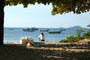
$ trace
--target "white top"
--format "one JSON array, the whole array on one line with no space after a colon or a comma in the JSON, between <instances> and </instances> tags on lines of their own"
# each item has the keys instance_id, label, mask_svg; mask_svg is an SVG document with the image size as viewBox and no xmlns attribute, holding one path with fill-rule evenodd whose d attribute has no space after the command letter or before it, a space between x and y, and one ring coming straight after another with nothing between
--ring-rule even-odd
<instances>
[{"instance_id":1,"label":"white top","mask_svg":"<svg viewBox=\"0 0 90 60\"><path fill-rule=\"evenodd\" d=\"M40 40L45 40L44 36L41 34L39 36Z\"/></svg>"}]
</instances>

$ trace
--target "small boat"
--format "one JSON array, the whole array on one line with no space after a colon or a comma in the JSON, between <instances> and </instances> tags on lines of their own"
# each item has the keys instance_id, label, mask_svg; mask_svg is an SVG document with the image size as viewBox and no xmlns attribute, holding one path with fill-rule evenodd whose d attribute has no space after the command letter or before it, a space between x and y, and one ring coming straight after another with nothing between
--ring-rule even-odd
<instances>
[{"instance_id":1,"label":"small boat","mask_svg":"<svg viewBox=\"0 0 90 60\"><path fill-rule=\"evenodd\" d=\"M48 32L50 30L48 29L41 29L40 32Z\"/></svg>"},{"instance_id":2,"label":"small boat","mask_svg":"<svg viewBox=\"0 0 90 60\"><path fill-rule=\"evenodd\" d=\"M28 32L34 32L34 30L30 28L25 28L27 29L23 29L23 31Z\"/></svg>"},{"instance_id":3,"label":"small boat","mask_svg":"<svg viewBox=\"0 0 90 60\"><path fill-rule=\"evenodd\" d=\"M50 34L60 34L62 32L47 32Z\"/></svg>"},{"instance_id":4,"label":"small boat","mask_svg":"<svg viewBox=\"0 0 90 60\"><path fill-rule=\"evenodd\" d=\"M38 28L31 27L33 28L30 29L34 30L38 30Z\"/></svg>"},{"instance_id":5,"label":"small boat","mask_svg":"<svg viewBox=\"0 0 90 60\"><path fill-rule=\"evenodd\" d=\"M51 30L47 33L52 34L59 34L63 31L60 30L54 29Z\"/></svg>"},{"instance_id":6,"label":"small boat","mask_svg":"<svg viewBox=\"0 0 90 60\"><path fill-rule=\"evenodd\" d=\"M8 30L14 30L14 28L8 28Z\"/></svg>"},{"instance_id":7,"label":"small boat","mask_svg":"<svg viewBox=\"0 0 90 60\"><path fill-rule=\"evenodd\" d=\"M31 27L33 28L27 28L23 29L23 31L28 32L33 32L39 29L37 28Z\"/></svg>"}]
</instances>

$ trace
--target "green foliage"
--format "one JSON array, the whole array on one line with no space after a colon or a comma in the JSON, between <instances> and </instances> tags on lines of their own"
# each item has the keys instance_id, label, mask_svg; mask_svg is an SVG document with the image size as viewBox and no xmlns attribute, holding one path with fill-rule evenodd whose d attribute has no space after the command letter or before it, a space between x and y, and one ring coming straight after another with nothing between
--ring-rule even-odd
<instances>
[{"instance_id":1,"label":"green foliage","mask_svg":"<svg viewBox=\"0 0 90 60\"><path fill-rule=\"evenodd\" d=\"M66 13L71 12L78 14L80 14L88 11L90 10L86 8L89 8L90 3L89 5L90 1L90 0L57 0L53 1L52 5L53 3L53 11L52 11L54 15L57 14L62 14Z\"/></svg>"},{"instance_id":2,"label":"green foliage","mask_svg":"<svg viewBox=\"0 0 90 60\"><path fill-rule=\"evenodd\" d=\"M86 39L90 39L90 30L88 31L87 32L83 34L83 38Z\"/></svg>"},{"instance_id":3,"label":"green foliage","mask_svg":"<svg viewBox=\"0 0 90 60\"><path fill-rule=\"evenodd\" d=\"M64 39L59 42L70 42L68 40Z\"/></svg>"},{"instance_id":4,"label":"green foliage","mask_svg":"<svg viewBox=\"0 0 90 60\"><path fill-rule=\"evenodd\" d=\"M81 37L82 29L80 29L76 31L76 36L72 36L66 37L66 39L59 41L62 42L76 42L83 39L82 35Z\"/></svg>"},{"instance_id":5,"label":"green foliage","mask_svg":"<svg viewBox=\"0 0 90 60\"><path fill-rule=\"evenodd\" d=\"M79 39L77 37L73 36L70 36L65 39L60 41L61 42L77 42Z\"/></svg>"},{"instance_id":6,"label":"green foliage","mask_svg":"<svg viewBox=\"0 0 90 60\"><path fill-rule=\"evenodd\" d=\"M81 36L82 30L82 29L78 30L77 31L77 35L76 36L72 36L66 37L66 39L59 41L62 42L76 42L83 39L90 39L90 30L86 32Z\"/></svg>"},{"instance_id":7,"label":"green foliage","mask_svg":"<svg viewBox=\"0 0 90 60\"><path fill-rule=\"evenodd\" d=\"M79 38L81 38L82 29L80 29L76 31L76 34L77 38L81 39Z\"/></svg>"},{"instance_id":8,"label":"green foliage","mask_svg":"<svg viewBox=\"0 0 90 60\"><path fill-rule=\"evenodd\" d=\"M23 4L23 5L25 8L28 7L29 4L31 4L35 5L35 3L41 4L45 4L44 5L52 3L52 15L61 14L72 12L78 14L85 13L83 12L88 12L90 9L90 0L5 0L5 7L7 5L14 6L19 4Z\"/></svg>"}]
</instances>

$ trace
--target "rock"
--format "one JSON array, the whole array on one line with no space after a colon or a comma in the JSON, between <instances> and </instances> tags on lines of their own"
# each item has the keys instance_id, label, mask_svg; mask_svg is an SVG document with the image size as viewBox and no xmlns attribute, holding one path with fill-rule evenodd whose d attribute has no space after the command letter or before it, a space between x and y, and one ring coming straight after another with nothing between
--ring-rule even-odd
<instances>
[{"instance_id":1,"label":"rock","mask_svg":"<svg viewBox=\"0 0 90 60\"><path fill-rule=\"evenodd\" d=\"M33 42L34 42L32 37L28 36L24 36L26 37L21 37L19 43L22 44L29 44L27 43L33 44Z\"/></svg>"},{"instance_id":2,"label":"rock","mask_svg":"<svg viewBox=\"0 0 90 60\"><path fill-rule=\"evenodd\" d=\"M28 43L27 42L27 47L32 47L32 44Z\"/></svg>"}]
</instances>

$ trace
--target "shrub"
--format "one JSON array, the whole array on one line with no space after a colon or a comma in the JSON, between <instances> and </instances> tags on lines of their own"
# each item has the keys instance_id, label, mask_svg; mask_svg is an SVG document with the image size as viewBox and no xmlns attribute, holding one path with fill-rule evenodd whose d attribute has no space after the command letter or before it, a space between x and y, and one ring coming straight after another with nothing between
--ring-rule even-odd
<instances>
[{"instance_id":1,"label":"shrub","mask_svg":"<svg viewBox=\"0 0 90 60\"><path fill-rule=\"evenodd\" d=\"M85 33L81 36L82 30L82 29L78 30L75 32L77 33L76 36L72 36L66 37L66 39L59 41L62 42L78 42L79 40L86 39L90 39L90 30Z\"/></svg>"},{"instance_id":2,"label":"shrub","mask_svg":"<svg viewBox=\"0 0 90 60\"><path fill-rule=\"evenodd\" d=\"M77 38L73 36L70 36L65 39L60 41L61 42L75 42L79 40Z\"/></svg>"},{"instance_id":3,"label":"shrub","mask_svg":"<svg viewBox=\"0 0 90 60\"><path fill-rule=\"evenodd\" d=\"M90 30L88 31L85 33L84 33L82 37L85 39L90 39Z\"/></svg>"}]
</instances>

